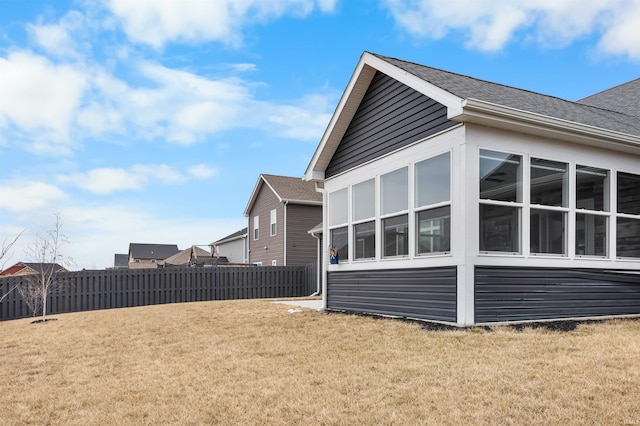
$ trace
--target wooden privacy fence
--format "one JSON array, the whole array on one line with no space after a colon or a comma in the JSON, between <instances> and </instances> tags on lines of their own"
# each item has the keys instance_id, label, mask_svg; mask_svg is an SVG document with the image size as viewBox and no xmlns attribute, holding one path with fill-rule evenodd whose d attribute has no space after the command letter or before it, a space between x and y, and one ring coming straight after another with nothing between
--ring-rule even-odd
<instances>
[{"instance_id":1,"label":"wooden privacy fence","mask_svg":"<svg viewBox=\"0 0 640 426\"><path fill-rule=\"evenodd\" d=\"M275 298L308 296L317 290L317 263L304 266L187 268L183 267L152 269L90 270L55 274L55 278L65 283L64 290L48 295L47 314L58 314L72 312L185 302L261 298ZM0 320L16 319L32 316L31 312L15 289L0 304ZM0 297L24 278L18 276L0 279Z\"/></svg>"}]
</instances>

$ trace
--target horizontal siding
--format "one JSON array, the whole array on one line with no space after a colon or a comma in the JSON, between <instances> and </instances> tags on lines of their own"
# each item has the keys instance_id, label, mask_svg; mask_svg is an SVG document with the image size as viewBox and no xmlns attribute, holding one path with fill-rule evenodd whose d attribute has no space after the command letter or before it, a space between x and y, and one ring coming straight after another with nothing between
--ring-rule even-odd
<instances>
[{"instance_id":1,"label":"horizontal siding","mask_svg":"<svg viewBox=\"0 0 640 426\"><path fill-rule=\"evenodd\" d=\"M547 268L475 267L475 323L507 321L517 321L640 314L640 276L639 272L625 271Z\"/></svg>"},{"instance_id":2,"label":"horizontal siding","mask_svg":"<svg viewBox=\"0 0 640 426\"><path fill-rule=\"evenodd\" d=\"M361 103L326 170L326 176L330 177L400 148L455 125L457 122L448 120L446 107L384 74L377 72Z\"/></svg>"},{"instance_id":3,"label":"horizontal siding","mask_svg":"<svg viewBox=\"0 0 640 426\"><path fill-rule=\"evenodd\" d=\"M317 261L317 239L307 232L322 221L322 206L311 206L305 205L287 204L286 225L287 239L286 266L305 265Z\"/></svg>"},{"instance_id":4,"label":"horizontal siding","mask_svg":"<svg viewBox=\"0 0 640 426\"><path fill-rule=\"evenodd\" d=\"M327 286L327 308L333 310L405 317L437 321L456 322L456 267L426 268L360 271L334 271L328 273Z\"/></svg>"}]
</instances>

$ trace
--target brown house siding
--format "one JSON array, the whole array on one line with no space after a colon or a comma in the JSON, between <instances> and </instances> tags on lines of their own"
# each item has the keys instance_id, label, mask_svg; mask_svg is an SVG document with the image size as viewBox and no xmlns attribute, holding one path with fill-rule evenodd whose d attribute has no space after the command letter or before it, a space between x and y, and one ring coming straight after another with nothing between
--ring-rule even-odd
<instances>
[{"instance_id":1,"label":"brown house siding","mask_svg":"<svg viewBox=\"0 0 640 426\"><path fill-rule=\"evenodd\" d=\"M322 221L322 206L314 206L287 204L287 266L305 265L316 261L317 255L317 239L311 236L308 232L313 226Z\"/></svg>"},{"instance_id":2,"label":"brown house siding","mask_svg":"<svg viewBox=\"0 0 640 426\"><path fill-rule=\"evenodd\" d=\"M276 196L267 185L262 185L251 210L249 214L248 221L249 257L250 263L262 262L263 267L272 265L272 261L276 260L278 266L284 265L283 248L284 222L284 209L283 204L279 202ZM270 213L272 209L277 209L277 231L275 236L270 236ZM254 217L259 215L259 239L254 241Z\"/></svg>"}]
</instances>

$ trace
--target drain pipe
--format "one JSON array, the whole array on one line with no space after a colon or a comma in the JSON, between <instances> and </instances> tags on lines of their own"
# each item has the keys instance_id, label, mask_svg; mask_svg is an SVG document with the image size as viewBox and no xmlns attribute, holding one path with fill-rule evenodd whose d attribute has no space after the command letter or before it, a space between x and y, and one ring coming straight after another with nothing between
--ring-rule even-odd
<instances>
[{"instance_id":1,"label":"drain pipe","mask_svg":"<svg viewBox=\"0 0 640 426\"><path fill-rule=\"evenodd\" d=\"M327 310L327 272L326 251L321 250L322 255L320 258L320 266L319 270L321 275L322 297L322 310ZM324 234L328 227L328 212L326 206L327 206L328 198L326 190L324 187L324 182L321 183L316 181L315 184L315 190L322 194L322 217L323 237L325 241L328 236ZM318 239L318 244L320 244L320 239Z\"/></svg>"},{"instance_id":2,"label":"drain pipe","mask_svg":"<svg viewBox=\"0 0 640 426\"><path fill-rule=\"evenodd\" d=\"M320 294L322 273L321 270L323 262L322 261L323 258L321 250L321 239L319 235L315 232L309 230L309 234L317 240L317 252L319 255L317 259L318 263L317 276L317 290L308 297L316 296Z\"/></svg>"}]
</instances>

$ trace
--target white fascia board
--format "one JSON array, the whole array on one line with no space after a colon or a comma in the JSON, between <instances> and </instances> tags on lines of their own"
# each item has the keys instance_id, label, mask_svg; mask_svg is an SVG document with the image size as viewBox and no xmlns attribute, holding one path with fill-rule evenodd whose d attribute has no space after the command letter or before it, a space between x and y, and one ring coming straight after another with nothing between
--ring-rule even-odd
<instances>
[{"instance_id":1,"label":"white fascia board","mask_svg":"<svg viewBox=\"0 0 640 426\"><path fill-rule=\"evenodd\" d=\"M362 55L336 108L304 174L303 179L306 181L312 181L317 180L321 176L324 180L324 171L331 157L335 151L366 91L372 79L375 74L375 70L370 67L365 67L365 54ZM332 151L330 156L327 151ZM346 107L351 105L351 109ZM349 116L347 121L347 112Z\"/></svg>"},{"instance_id":2,"label":"white fascia board","mask_svg":"<svg viewBox=\"0 0 640 426\"><path fill-rule=\"evenodd\" d=\"M408 86L441 104L447 107L448 113L448 119L452 116L457 116L462 110L462 105L463 99L423 79L397 67L372 54L365 53L365 63L382 72L392 78Z\"/></svg>"},{"instance_id":3,"label":"white fascia board","mask_svg":"<svg viewBox=\"0 0 640 426\"><path fill-rule=\"evenodd\" d=\"M459 121L470 123L475 123L549 137L592 146L606 147L620 151L636 153L640 150L640 137L587 125L517 109L475 99L470 98L463 101L461 114L449 118Z\"/></svg>"},{"instance_id":4,"label":"white fascia board","mask_svg":"<svg viewBox=\"0 0 640 426\"><path fill-rule=\"evenodd\" d=\"M252 208L258 193L263 182L266 182L261 174L258 179L252 193L247 205L244 211L243 215L248 218L251 208Z\"/></svg>"}]
</instances>

